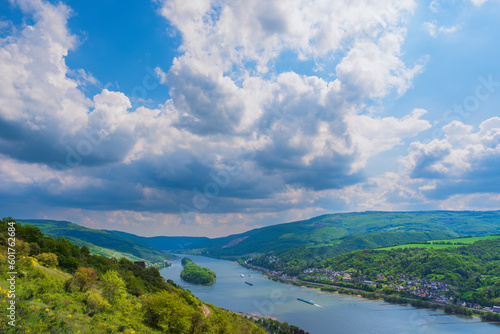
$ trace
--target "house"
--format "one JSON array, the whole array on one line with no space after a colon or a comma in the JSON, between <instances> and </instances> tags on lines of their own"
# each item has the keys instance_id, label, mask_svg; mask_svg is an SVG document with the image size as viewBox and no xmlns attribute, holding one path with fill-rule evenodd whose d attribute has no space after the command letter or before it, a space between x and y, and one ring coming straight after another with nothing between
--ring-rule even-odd
<instances>
[{"instance_id":1,"label":"house","mask_svg":"<svg viewBox=\"0 0 500 334\"><path fill-rule=\"evenodd\" d=\"M135 264L143 268L146 268L146 265L144 261L134 261L134 265Z\"/></svg>"}]
</instances>

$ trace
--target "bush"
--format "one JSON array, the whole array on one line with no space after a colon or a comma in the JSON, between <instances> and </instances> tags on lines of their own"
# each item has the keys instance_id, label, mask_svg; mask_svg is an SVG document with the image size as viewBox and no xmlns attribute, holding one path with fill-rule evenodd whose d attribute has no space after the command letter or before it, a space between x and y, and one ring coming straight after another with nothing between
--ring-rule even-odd
<instances>
[{"instance_id":1,"label":"bush","mask_svg":"<svg viewBox=\"0 0 500 334\"><path fill-rule=\"evenodd\" d=\"M71 286L76 288L80 291L85 291L89 289L94 284L98 277L96 272L94 268L85 267L81 267L76 270L74 274L71 282Z\"/></svg>"},{"instance_id":2,"label":"bush","mask_svg":"<svg viewBox=\"0 0 500 334\"><path fill-rule=\"evenodd\" d=\"M191 327L192 308L190 308L179 298L165 291L142 297L143 310L145 313L145 321L146 323L163 331L171 333L188 333Z\"/></svg>"},{"instance_id":3,"label":"bush","mask_svg":"<svg viewBox=\"0 0 500 334\"><path fill-rule=\"evenodd\" d=\"M53 267L58 265L59 264L57 255L53 253L42 253L37 256L37 259L41 262L45 263L47 266L51 266Z\"/></svg>"},{"instance_id":4,"label":"bush","mask_svg":"<svg viewBox=\"0 0 500 334\"><path fill-rule=\"evenodd\" d=\"M93 311L104 311L109 310L111 306L98 292L94 291L90 291L87 296L87 298L86 302L89 309Z\"/></svg>"}]
</instances>

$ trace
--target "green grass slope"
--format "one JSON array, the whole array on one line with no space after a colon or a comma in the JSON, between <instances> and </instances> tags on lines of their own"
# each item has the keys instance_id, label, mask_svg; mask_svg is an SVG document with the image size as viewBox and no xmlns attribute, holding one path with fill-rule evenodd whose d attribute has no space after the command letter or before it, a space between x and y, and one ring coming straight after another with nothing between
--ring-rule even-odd
<instances>
[{"instance_id":1,"label":"green grass slope","mask_svg":"<svg viewBox=\"0 0 500 334\"><path fill-rule=\"evenodd\" d=\"M109 257L114 257L118 258L125 257L133 261L160 262L166 259L171 259L176 258L172 255L161 251L139 241L130 239L104 230L99 230L87 228L67 221L41 220L18 220L22 224L28 224L33 225L41 229L44 234L56 237L63 237L80 246L86 245L90 249L92 253Z\"/></svg>"}]
</instances>

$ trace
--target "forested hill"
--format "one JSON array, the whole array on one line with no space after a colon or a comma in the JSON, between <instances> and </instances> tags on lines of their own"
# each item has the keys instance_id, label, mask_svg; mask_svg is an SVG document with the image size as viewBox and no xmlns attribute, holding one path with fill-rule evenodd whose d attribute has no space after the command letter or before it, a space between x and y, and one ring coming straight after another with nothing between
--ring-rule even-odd
<instances>
[{"instance_id":1,"label":"forested hill","mask_svg":"<svg viewBox=\"0 0 500 334\"><path fill-rule=\"evenodd\" d=\"M479 304L483 306L492 306L500 304L500 237L486 237L473 243L453 246L451 242L447 244L440 244L445 248L430 248L440 245L431 243L418 245L422 247L400 247L388 250L367 250L357 251L337 256L318 263L317 268L326 268L339 271L350 271L366 279L376 281L381 277L387 278L391 277L398 278L402 275L414 279L439 280L451 285L451 289L446 293L458 300ZM461 239L455 239L453 242L460 242ZM386 280L379 282L387 284Z\"/></svg>"},{"instance_id":2,"label":"forested hill","mask_svg":"<svg viewBox=\"0 0 500 334\"><path fill-rule=\"evenodd\" d=\"M416 212L371 212L330 214L312 218L307 220L269 226L253 230L240 234L193 243L187 248L198 249L203 254L225 257L238 257L249 254L282 251L293 249L300 250L321 247L332 247L347 251L356 249L383 246L414 241L421 241L456 237L468 235L483 235L500 233L500 211L420 211ZM357 243L361 246L357 248L352 245Z\"/></svg>"},{"instance_id":3,"label":"forested hill","mask_svg":"<svg viewBox=\"0 0 500 334\"><path fill-rule=\"evenodd\" d=\"M78 333L86 334L103 333L159 333L184 333L188 334L221 333L231 334L235 333L258 334L267 332L263 328L239 315L202 302L188 291L181 288L171 281L166 282L156 268L145 269L123 258L118 260L90 254L86 246L80 247L62 238L47 237L38 228L28 224L21 225L9 218L0 220L0 266L2 270L0 285L0 290L6 299L12 299L6 268L10 265L14 266L17 273L15 284L16 308L14 319L5 317L0 323L0 333L59 333L63 334ZM12 265L7 257L7 246L15 248L16 261ZM15 246L12 245L12 235L15 235ZM7 321L13 321L12 327Z\"/></svg>"},{"instance_id":4,"label":"forested hill","mask_svg":"<svg viewBox=\"0 0 500 334\"><path fill-rule=\"evenodd\" d=\"M32 225L38 227L44 234L56 237L63 237L80 246L86 245L92 253L105 256L118 258L125 257L134 261L144 261L148 263L157 262L175 258L173 255L161 251L139 241L135 240L103 230L98 230L85 227L66 221L44 220L18 220L19 223Z\"/></svg>"},{"instance_id":5,"label":"forested hill","mask_svg":"<svg viewBox=\"0 0 500 334\"><path fill-rule=\"evenodd\" d=\"M210 239L206 237L197 237L175 236L166 236L144 237L129 233L113 230L108 231L123 237L137 241L155 248L160 250L169 251L181 250L186 248L190 245L196 242L205 241Z\"/></svg>"}]
</instances>

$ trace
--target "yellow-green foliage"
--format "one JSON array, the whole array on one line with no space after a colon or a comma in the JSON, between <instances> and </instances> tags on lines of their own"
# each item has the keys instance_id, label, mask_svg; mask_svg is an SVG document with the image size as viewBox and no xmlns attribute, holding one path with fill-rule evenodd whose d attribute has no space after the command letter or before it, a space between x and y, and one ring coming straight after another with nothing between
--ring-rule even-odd
<instances>
[{"instance_id":1,"label":"yellow-green foliage","mask_svg":"<svg viewBox=\"0 0 500 334\"><path fill-rule=\"evenodd\" d=\"M162 331L176 333L187 333L192 327L191 321L194 311L185 302L174 295L166 291L162 291L142 298L141 300L145 314L145 319L148 324L154 327L161 329Z\"/></svg>"},{"instance_id":2,"label":"yellow-green foliage","mask_svg":"<svg viewBox=\"0 0 500 334\"><path fill-rule=\"evenodd\" d=\"M110 309L110 304L103 298L101 294L96 291L91 291L87 294L87 298L86 302L89 309L89 310L94 311L105 311Z\"/></svg>"},{"instance_id":3,"label":"yellow-green foliage","mask_svg":"<svg viewBox=\"0 0 500 334\"><path fill-rule=\"evenodd\" d=\"M85 291L92 287L97 279L97 274L94 268L82 267L76 270L71 281L71 286L81 291Z\"/></svg>"},{"instance_id":4,"label":"yellow-green foliage","mask_svg":"<svg viewBox=\"0 0 500 334\"><path fill-rule=\"evenodd\" d=\"M40 263L36 258L20 254L16 259L16 327L8 326L6 317L0 318L0 333L19 333L96 334L113 333L136 334L184 333L188 334L223 333L266 333L261 327L233 313L210 306L210 313L207 317L203 314L202 303L194 295L171 282L166 283L155 270L141 268L128 261L117 261L112 264L117 270L96 271L87 265L78 264L73 276L49 265L51 256L38 256ZM4 234L0 232L0 307L5 308L9 299L8 296L6 275L8 266L7 252ZM129 276L126 280L122 272L151 279L148 283L158 287L163 286L162 291L137 296L129 292L127 284L134 283ZM83 260L92 260L103 266L110 264L97 258L84 255ZM66 262L69 267L79 263L66 256ZM24 242L22 252L31 252L27 248L28 242ZM28 241L36 244L37 236ZM163 280L161 284L154 280Z\"/></svg>"},{"instance_id":5,"label":"yellow-green foliage","mask_svg":"<svg viewBox=\"0 0 500 334\"><path fill-rule=\"evenodd\" d=\"M117 272L113 270L108 270L101 278L102 282L103 294L106 298L110 304L115 304L122 301L126 294L125 283L122 278L120 278Z\"/></svg>"},{"instance_id":6,"label":"yellow-green foliage","mask_svg":"<svg viewBox=\"0 0 500 334\"><path fill-rule=\"evenodd\" d=\"M42 253L37 256L37 259L42 262L48 265L49 266L56 266L59 264L58 261L57 255L53 253Z\"/></svg>"},{"instance_id":7,"label":"yellow-green foliage","mask_svg":"<svg viewBox=\"0 0 500 334\"><path fill-rule=\"evenodd\" d=\"M84 333L88 334L103 333L180 333L204 334L209 333L266 333L262 328L239 316L210 305L210 313L207 318L203 315L202 304L197 298L187 291L177 286L170 286L168 290L137 297L126 292L123 281L115 271L108 271L85 292L71 288L65 291L66 275L55 269L46 270L31 257L20 258L17 264L20 272L25 273L17 278L18 296L17 307L18 327L9 326L3 318L0 324L0 333ZM2 277L0 284L0 305L6 305L2 298L7 289L6 280ZM7 262L5 257L0 258L1 267L5 268ZM70 283L74 277L69 279Z\"/></svg>"}]
</instances>

